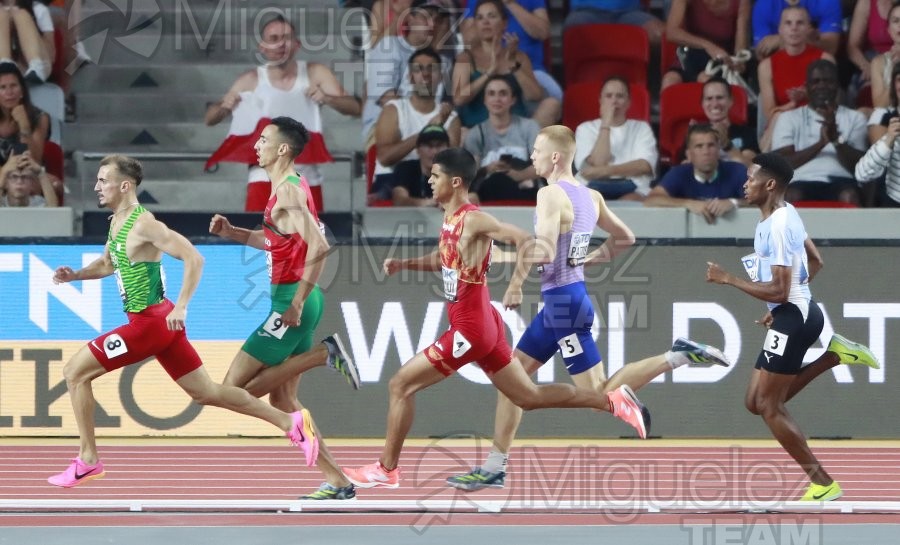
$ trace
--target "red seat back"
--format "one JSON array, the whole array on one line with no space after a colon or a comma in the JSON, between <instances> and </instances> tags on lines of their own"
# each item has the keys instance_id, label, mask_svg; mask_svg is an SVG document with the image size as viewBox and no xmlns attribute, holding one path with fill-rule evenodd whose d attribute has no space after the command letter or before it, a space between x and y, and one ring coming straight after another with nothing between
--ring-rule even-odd
<instances>
[{"instance_id":1,"label":"red seat back","mask_svg":"<svg viewBox=\"0 0 900 545\"><path fill-rule=\"evenodd\" d=\"M564 94L562 120L564 124L574 131L580 123L599 118L600 114L599 96L604 82L591 81L572 84L567 87ZM627 113L627 118L646 121L650 121L650 104L649 93L645 87L633 83L629 86L631 98L631 103Z\"/></svg>"},{"instance_id":2,"label":"red seat back","mask_svg":"<svg viewBox=\"0 0 900 545\"><path fill-rule=\"evenodd\" d=\"M701 104L703 83L683 83L668 87L661 92L660 99L660 115L659 144L662 158L674 164L678 162L690 122L706 120ZM747 95L742 87L731 85L733 105L729 112L730 122L735 125L742 125L747 123Z\"/></svg>"},{"instance_id":3,"label":"red seat back","mask_svg":"<svg viewBox=\"0 0 900 545\"><path fill-rule=\"evenodd\" d=\"M612 24L589 24L571 27L565 30L563 36L563 59L566 86L583 81L604 81L611 76L618 75L633 83L647 87L647 66L649 62L649 41L645 30L639 26Z\"/></svg>"},{"instance_id":4,"label":"red seat back","mask_svg":"<svg viewBox=\"0 0 900 545\"><path fill-rule=\"evenodd\" d=\"M795 208L858 208L858 206L854 204L846 202L838 201L810 200L804 200L791 203Z\"/></svg>"}]
</instances>

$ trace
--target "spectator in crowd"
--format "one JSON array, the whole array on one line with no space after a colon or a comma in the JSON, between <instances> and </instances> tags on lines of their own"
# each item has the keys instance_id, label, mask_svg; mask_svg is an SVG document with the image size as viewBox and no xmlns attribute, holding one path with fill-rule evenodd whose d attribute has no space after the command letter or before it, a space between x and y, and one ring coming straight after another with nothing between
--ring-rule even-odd
<instances>
[{"instance_id":1,"label":"spectator in crowd","mask_svg":"<svg viewBox=\"0 0 900 545\"><path fill-rule=\"evenodd\" d=\"M429 181L434 158L438 153L450 147L450 139L446 129L440 125L428 125L419 133L416 142L417 159L403 161L394 167L394 182L391 195L394 206L436 206Z\"/></svg>"},{"instance_id":2,"label":"spectator in crowd","mask_svg":"<svg viewBox=\"0 0 900 545\"><path fill-rule=\"evenodd\" d=\"M517 97L510 76L496 75L489 77L484 89L484 101L489 114L488 119L469 130L466 136L464 147L474 156L480 167L478 175L469 192L477 194L476 202L507 200L535 201L538 188L537 176L530 159L534 142L541 128L534 120L515 115L511 111Z\"/></svg>"},{"instance_id":3,"label":"spectator in crowd","mask_svg":"<svg viewBox=\"0 0 900 545\"><path fill-rule=\"evenodd\" d=\"M547 70L547 61L544 57L544 42L550 38L550 22L545 0L503 0L508 23L506 31L519 37L518 47L531 61L534 74L547 96L561 101L563 96L562 88ZM460 28L465 44L473 47L479 40L474 18L476 2L469 1Z\"/></svg>"},{"instance_id":4,"label":"spectator in crowd","mask_svg":"<svg viewBox=\"0 0 900 545\"><path fill-rule=\"evenodd\" d=\"M802 7L806 9L813 27L808 38L809 43L827 52L833 56L837 54L842 34L842 17L840 0L756 0L753 7L752 17L753 44L760 60L769 56L779 49L783 47L782 38L779 34L782 11L790 7Z\"/></svg>"},{"instance_id":5,"label":"spectator in crowd","mask_svg":"<svg viewBox=\"0 0 900 545\"><path fill-rule=\"evenodd\" d=\"M704 72L708 62L712 59L724 62L732 68L742 73L746 67L743 63L736 65L732 61L731 57L749 48L749 31L751 4L750 0L673 0L666 22L666 40L684 48L680 62L665 74L662 81L662 88L682 82L706 81L709 76Z\"/></svg>"},{"instance_id":6,"label":"spectator in crowd","mask_svg":"<svg viewBox=\"0 0 900 545\"><path fill-rule=\"evenodd\" d=\"M860 81L865 82L872 80L871 59L878 55L888 51L895 45L888 29L888 19L894 0L856 0L847 39L847 57L860 71Z\"/></svg>"},{"instance_id":7,"label":"spectator in crowd","mask_svg":"<svg viewBox=\"0 0 900 545\"><path fill-rule=\"evenodd\" d=\"M0 63L0 164L5 164L13 154L19 155L27 151L35 164L42 165L44 145L49 137L50 127L50 120L48 115L34 106L31 101L28 87L20 70L13 63ZM0 8L0 13L5 12Z\"/></svg>"},{"instance_id":8,"label":"spectator in crowd","mask_svg":"<svg viewBox=\"0 0 900 545\"><path fill-rule=\"evenodd\" d=\"M413 0L376 0L371 6L369 21L369 42L363 46L370 48L375 46L383 37L396 37L401 35L401 25L404 21L404 13L408 11Z\"/></svg>"},{"instance_id":9,"label":"spectator in crowd","mask_svg":"<svg viewBox=\"0 0 900 545\"><path fill-rule=\"evenodd\" d=\"M21 155L13 155L0 169L0 207L54 207L59 206L59 201L50 177L42 167L31 158L27 152ZM39 186L41 196L32 195L35 186Z\"/></svg>"},{"instance_id":10,"label":"spectator in crowd","mask_svg":"<svg viewBox=\"0 0 900 545\"><path fill-rule=\"evenodd\" d=\"M463 127L472 127L488 119L488 113L484 103L484 86L492 75L512 75L517 98L512 112L525 118L530 116L543 127L552 124L559 118L561 111L561 101L546 96L534 74L530 60L527 55L518 49L518 36L504 31L507 26L507 17L502 0L479 0L475 12L475 22L479 40L477 45L458 55L453 74L453 101L458 110Z\"/></svg>"},{"instance_id":11,"label":"spectator in crowd","mask_svg":"<svg viewBox=\"0 0 900 545\"><path fill-rule=\"evenodd\" d=\"M855 167L855 178L861 184L879 183L883 175L885 182L878 198L880 206L895 208L900 207L900 141L896 138L900 132L900 116L895 109L888 113L888 123L884 135L871 146ZM896 103L896 84L892 90L892 97Z\"/></svg>"},{"instance_id":12,"label":"spectator in crowd","mask_svg":"<svg viewBox=\"0 0 900 545\"><path fill-rule=\"evenodd\" d=\"M651 46L659 46L666 25L660 20L643 10L640 0L570 0L570 10L564 22L566 28L586 24L625 24L642 27L647 33Z\"/></svg>"},{"instance_id":13,"label":"spectator in crowd","mask_svg":"<svg viewBox=\"0 0 900 545\"><path fill-rule=\"evenodd\" d=\"M802 200L835 200L859 205L859 196L856 183L853 178L854 168L866 149L866 119L861 113L838 104L839 83L836 65L828 60L818 60L809 65L807 72L806 89L809 103L805 106L782 113L775 124L772 141L773 151L782 154L789 162L795 173L786 193L786 198L791 202Z\"/></svg>"},{"instance_id":14,"label":"spectator in crowd","mask_svg":"<svg viewBox=\"0 0 900 545\"><path fill-rule=\"evenodd\" d=\"M393 167L404 160L417 159L416 143L420 132L428 125L440 125L445 127L449 133L451 146L458 146L460 141L460 125L458 117L451 104L441 100L437 94L441 83L441 56L431 48L424 48L415 52L409 59L409 75L413 88L413 94L389 101L382 111L375 129L377 157L372 192L382 199L391 198L391 189L394 185Z\"/></svg>"},{"instance_id":15,"label":"spectator in crowd","mask_svg":"<svg viewBox=\"0 0 900 545\"><path fill-rule=\"evenodd\" d=\"M889 107L881 107L875 108L870 116L868 123L868 142L872 145L886 134L889 124L891 118L897 116L898 106L898 87L900 87L900 62L893 65L890 76Z\"/></svg>"},{"instance_id":16,"label":"spectator in crowd","mask_svg":"<svg viewBox=\"0 0 900 545\"><path fill-rule=\"evenodd\" d=\"M895 2L888 12L886 30L891 42L887 50L873 58L870 65L872 101L874 107L887 107L889 103L889 98L891 91L891 75L893 68L900 60L900 2Z\"/></svg>"},{"instance_id":17,"label":"spectator in crowd","mask_svg":"<svg viewBox=\"0 0 900 545\"><path fill-rule=\"evenodd\" d=\"M608 200L618 199L641 201L650 190L650 184L654 178L658 157L657 141L649 124L643 121L627 119L626 115L630 104L630 92L628 82L621 77L611 77L603 84L599 98L601 118L581 123L575 131L576 149L574 159L578 180L601 193Z\"/></svg>"},{"instance_id":18,"label":"spectator in crowd","mask_svg":"<svg viewBox=\"0 0 900 545\"><path fill-rule=\"evenodd\" d=\"M220 101L209 105L205 117L207 126L213 126L232 116L229 135L206 163L207 168L224 161L247 164L249 168L245 211L263 211L270 197L271 183L263 168L259 168L253 146L270 119L282 116L290 117L302 123L310 133L311 139L297 159L303 174L310 186L318 212L323 209L321 186L323 179L317 165L333 161L322 136L321 106L326 105L345 115L357 117L360 113L360 101L345 91L330 68L323 64L295 59L300 46L292 24L280 15L276 15L263 24L258 50L265 64L241 74Z\"/></svg>"},{"instance_id":19,"label":"spectator in crowd","mask_svg":"<svg viewBox=\"0 0 900 545\"><path fill-rule=\"evenodd\" d=\"M366 54L365 77L366 97L362 112L364 149L368 149L374 142L374 130L383 106L390 100L409 95L412 91L408 71L410 56L418 50L426 47L434 49L434 18L423 6L423 0L417 0L413 6L401 12L402 26L407 31L400 35L386 35L373 46ZM442 63L448 82L450 79L450 68ZM439 89L439 95L446 93L444 89Z\"/></svg>"},{"instance_id":20,"label":"spectator in crowd","mask_svg":"<svg viewBox=\"0 0 900 545\"><path fill-rule=\"evenodd\" d=\"M806 9L800 6L787 7L782 11L779 33L781 47L774 54L760 62L758 69L758 76L760 88L760 124L766 128L760 143L760 150L770 151L771 130L779 113L805 105L807 101L805 82L806 68L813 62L820 59L835 60L832 55L813 45L809 45L808 39L811 29L809 15Z\"/></svg>"},{"instance_id":21,"label":"spectator in crowd","mask_svg":"<svg viewBox=\"0 0 900 545\"><path fill-rule=\"evenodd\" d=\"M644 202L645 206L664 207L683 207L693 213L703 216L708 223L713 224L718 218L735 210L743 203L744 194L743 187L747 177L747 168L741 163L730 161L721 161L719 157L719 132L708 124L696 124L689 127L686 139L686 150L688 162L671 168L656 186L652 189Z\"/></svg>"},{"instance_id":22,"label":"spectator in crowd","mask_svg":"<svg viewBox=\"0 0 900 545\"><path fill-rule=\"evenodd\" d=\"M52 44L53 25L46 6L40 3L33 4L33 0L6 0L6 9L0 9L0 63L15 63L23 73L26 80L35 84L44 83L49 77L52 70L54 50L52 45L48 48L44 35L49 22L50 44ZM41 15L40 27L35 15L35 7Z\"/></svg>"},{"instance_id":23,"label":"spectator in crowd","mask_svg":"<svg viewBox=\"0 0 900 545\"><path fill-rule=\"evenodd\" d=\"M703 87L701 103L708 124L717 131L721 146L720 159L739 162L749 167L753 158L759 152L755 129L747 125L733 125L730 120L729 113L733 105L733 98L731 86L721 77L716 76L706 82Z\"/></svg>"}]
</instances>

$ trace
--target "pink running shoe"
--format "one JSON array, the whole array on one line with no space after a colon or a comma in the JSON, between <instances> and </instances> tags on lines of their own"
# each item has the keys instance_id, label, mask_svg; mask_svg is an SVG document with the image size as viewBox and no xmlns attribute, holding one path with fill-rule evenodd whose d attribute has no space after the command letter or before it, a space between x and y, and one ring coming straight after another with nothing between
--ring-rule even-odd
<instances>
[{"instance_id":1,"label":"pink running shoe","mask_svg":"<svg viewBox=\"0 0 900 545\"><path fill-rule=\"evenodd\" d=\"M396 468L392 470L386 470L379 461L357 469L347 468L342 468L347 479L357 487L362 488L372 488L378 486L390 488L398 488L400 483L400 469Z\"/></svg>"},{"instance_id":2,"label":"pink running shoe","mask_svg":"<svg viewBox=\"0 0 900 545\"><path fill-rule=\"evenodd\" d=\"M294 446L298 446L303 452L305 456L306 465L310 467L314 466L317 460L319 448L319 441L315 433L315 429L311 415L307 409L291 413L293 425L286 435Z\"/></svg>"},{"instance_id":3,"label":"pink running shoe","mask_svg":"<svg viewBox=\"0 0 900 545\"><path fill-rule=\"evenodd\" d=\"M77 456L64 472L52 476L47 479L48 483L56 486L68 488L74 487L83 482L104 477L105 474L103 462L99 461L93 465L86 464Z\"/></svg>"},{"instance_id":4,"label":"pink running shoe","mask_svg":"<svg viewBox=\"0 0 900 545\"><path fill-rule=\"evenodd\" d=\"M637 430L638 434L641 439L646 439L650 429L650 415L649 411L640 401L632 390L628 385L623 385L614 391L608 394L608 398L613 409L613 415L632 426Z\"/></svg>"}]
</instances>

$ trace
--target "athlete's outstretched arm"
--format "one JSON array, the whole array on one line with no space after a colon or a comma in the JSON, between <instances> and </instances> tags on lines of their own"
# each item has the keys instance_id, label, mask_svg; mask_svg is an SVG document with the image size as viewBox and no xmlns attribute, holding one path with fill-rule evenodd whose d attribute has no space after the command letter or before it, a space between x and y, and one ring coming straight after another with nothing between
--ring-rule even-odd
<instances>
[{"instance_id":1,"label":"athlete's outstretched arm","mask_svg":"<svg viewBox=\"0 0 900 545\"><path fill-rule=\"evenodd\" d=\"M479 235L488 237L496 241L515 244L517 248L516 259L516 266L503 300L503 307L508 308L516 308L521 305L522 297L522 286L533 263L533 255L536 245L532 236L525 231L509 223L501 222L491 215L480 211L471 213L467 218L466 227L471 235Z\"/></svg>"},{"instance_id":2,"label":"athlete's outstretched arm","mask_svg":"<svg viewBox=\"0 0 900 545\"><path fill-rule=\"evenodd\" d=\"M600 247L589 253L584 264L593 264L609 262L616 256L632 246L635 242L635 236L628 226L609 209L602 195L597 192L592 192L592 197L598 207L598 213L597 226L607 232L609 236Z\"/></svg>"},{"instance_id":3,"label":"athlete's outstretched arm","mask_svg":"<svg viewBox=\"0 0 900 545\"><path fill-rule=\"evenodd\" d=\"M204 259L197 249L182 235L170 229L163 223L146 214L139 217L131 233L138 241L151 244L156 248L169 255L184 262L184 270L181 289L173 310L167 318L168 327L174 330L183 329L186 316L187 305L197 288L203 269Z\"/></svg>"},{"instance_id":4,"label":"athlete's outstretched arm","mask_svg":"<svg viewBox=\"0 0 900 545\"><path fill-rule=\"evenodd\" d=\"M65 266L58 267L54 273L53 282L57 284L80 280L86 280L102 278L113 274L115 270L112 264L109 253L108 247L104 247L104 251L102 256L80 270L74 271L71 267Z\"/></svg>"},{"instance_id":5,"label":"athlete's outstretched arm","mask_svg":"<svg viewBox=\"0 0 900 545\"><path fill-rule=\"evenodd\" d=\"M440 252L436 250L428 254L415 258L402 259L390 258L386 259L383 264L383 269L386 274L390 276L404 269L433 272L441 269L441 265Z\"/></svg>"},{"instance_id":6,"label":"athlete's outstretched arm","mask_svg":"<svg viewBox=\"0 0 900 545\"><path fill-rule=\"evenodd\" d=\"M818 273L824 266L824 263L820 254L817 248L811 239L812 238L807 238L804 243L805 250L807 255L809 270L808 282L811 282Z\"/></svg>"},{"instance_id":7,"label":"athlete's outstretched arm","mask_svg":"<svg viewBox=\"0 0 900 545\"><path fill-rule=\"evenodd\" d=\"M768 282L753 282L744 278L740 278L725 271L716 263L708 262L707 281L722 284L732 285L750 295L764 301L780 304L787 302L790 291L791 277L791 266L771 265L772 280Z\"/></svg>"},{"instance_id":8,"label":"athlete's outstretched arm","mask_svg":"<svg viewBox=\"0 0 900 545\"><path fill-rule=\"evenodd\" d=\"M252 230L244 228L235 227L230 223L226 217L216 213L212 218L210 222L209 232L220 237L240 243L261 250L265 250L265 237L263 230Z\"/></svg>"}]
</instances>

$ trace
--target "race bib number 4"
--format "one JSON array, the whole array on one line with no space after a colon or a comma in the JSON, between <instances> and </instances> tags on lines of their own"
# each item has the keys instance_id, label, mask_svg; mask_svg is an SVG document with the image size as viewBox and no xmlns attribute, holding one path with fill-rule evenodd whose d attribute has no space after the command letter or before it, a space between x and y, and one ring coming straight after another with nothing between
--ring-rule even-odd
<instances>
[{"instance_id":1,"label":"race bib number 4","mask_svg":"<svg viewBox=\"0 0 900 545\"><path fill-rule=\"evenodd\" d=\"M568 251L567 262L569 266L574 267L582 265L584 262L588 252L588 248L590 243L591 233L572 233L572 235Z\"/></svg>"},{"instance_id":2,"label":"race bib number 4","mask_svg":"<svg viewBox=\"0 0 900 545\"><path fill-rule=\"evenodd\" d=\"M458 270L442 267L442 274L444 289L444 294L446 299L451 302L457 302Z\"/></svg>"},{"instance_id":3,"label":"race bib number 4","mask_svg":"<svg viewBox=\"0 0 900 545\"><path fill-rule=\"evenodd\" d=\"M281 314L276 312L272 312L262 328L265 332L280 340L284 335L289 327L283 323Z\"/></svg>"}]
</instances>

